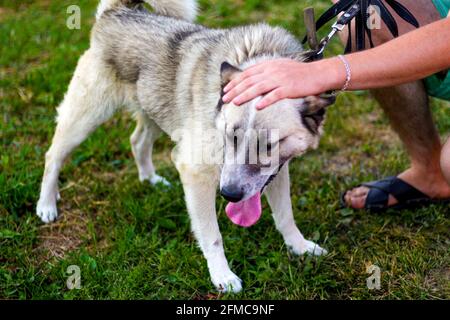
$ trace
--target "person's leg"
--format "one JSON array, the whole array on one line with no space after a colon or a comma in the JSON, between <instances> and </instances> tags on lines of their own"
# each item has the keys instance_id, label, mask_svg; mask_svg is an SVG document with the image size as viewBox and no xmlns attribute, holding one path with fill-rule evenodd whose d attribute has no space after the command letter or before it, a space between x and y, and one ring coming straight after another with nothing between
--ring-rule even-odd
<instances>
[{"instance_id":1,"label":"person's leg","mask_svg":"<svg viewBox=\"0 0 450 320\"><path fill-rule=\"evenodd\" d=\"M446 143L442 150L441 157L441 166L442 172L448 184L450 185L450 138L449 138Z\"/></svg>"},{"instance_id":2,"label":"person's leg","mask_svg":"<svg viewBox=\"0 0 450 320\"><path fill-rule=\"evenodd\" d=\"M404 143L411 160L411 167L404 172L398 175L399 178L408 183L432 198L446 198L450 197L450 188L442 174L440 163L441 155L441 143L438 135L434 127L430 112L428 106L428 99L424 88L422 82L417 82L396 87L373 91L375 97L389 117L392 126ZM369 189L365 187L359 187L347 193L346 198L347 204L357 209L363 208ZM397 203L396 199L391 196L389 201L389 205L393 205ZM396 108L402 111L400 113Z\"/></svg>"},{"instance_id":3,"label":"person's leg","mask_svg":"<svg viewBox=\"0 0 450 320\"><path fill-rule=\"evenodd\" d=\"M450 198L450 188L443 176L440 165L441 151L441 143L433 122L429 107L427 94L422 82L420 81L399 86L371 91L388 116L392 126L405 145L411 160L411 168L402 173L398 177L433 198ZM416 17L422 26L440 19L439 13L429 0L403 0L399 1L408 8ZM357 209L363 208L369 190L365 187L360 187L346 193L345 199L348 205ZM379 45L392 39L392 35L383 23L382 28L372 32L375 45ZM398 23L400 34L406 33L416 28L403 21L400 17L393 13ZM394 205L397 201L391 196L388 205Z\"/></svg>"}]
</instances>

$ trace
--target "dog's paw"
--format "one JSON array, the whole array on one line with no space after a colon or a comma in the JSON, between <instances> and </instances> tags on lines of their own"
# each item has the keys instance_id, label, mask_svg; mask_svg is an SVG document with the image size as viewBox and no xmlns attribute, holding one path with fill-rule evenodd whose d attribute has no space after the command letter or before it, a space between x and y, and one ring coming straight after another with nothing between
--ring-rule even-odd
<instances>
[{"instance_id":1,"label":"dog's paw","mask_svg":"<svg viewBox=\"0 0 450 320\"><path fill-rule=\"evenodd\" d=\"M48 223L52 222L56 219L58 215L57 210L56 203L50 204L51 203L46 203L39 201L37 205L36 212L36 213L44 223Z\"/></svg>"},{"instance_id":2,"label":"dog's paw","mask_svg":"<svg viewBox=\"0 0 450 320\"><path fill-rule=\"evenodd\" d=\"M300 245L296 246L290 246L290 250L295 254L298 255L302 255L308 253L316 256L325 255L328 253L327 250L321 247L317 244L313 242L308 240L304 240Z\"/></svg>"},{"instance_id":3,"label":"dog's paw","mask_svg":"<svg viewBox=\"0 0 450 320\"><path fill-rule=\"evenodd\" d=\"M321 247L317 244L311 241L306 240L306 253L309 253L316 256L325 255L328 253L327 250Z\"/></svg>"},{"instance_id":4,"label":"dog's paw","mask_svg":"<svg viewBox=\"0 0 450 320\"><path fill-rule=\"evenodd\" d=\"M212 281L218 290L223 293L237 293L241 291L242 289L242 280L238 277L233 273L233 272L229 271L222 274L214 276L212 276Z\"/></svg>"},{"instance_id":5,"label":"dog's paw","mask_svg":"<svg viewBox=\"0 0 450 320\"><path fill-rule=\"evenodd\" d=\"M156 185L161 184L166 187L171 187L171 183L168 181L163 177L156 174L151 178L149 180L152 185Z\"/></svg>"}]
</instances>

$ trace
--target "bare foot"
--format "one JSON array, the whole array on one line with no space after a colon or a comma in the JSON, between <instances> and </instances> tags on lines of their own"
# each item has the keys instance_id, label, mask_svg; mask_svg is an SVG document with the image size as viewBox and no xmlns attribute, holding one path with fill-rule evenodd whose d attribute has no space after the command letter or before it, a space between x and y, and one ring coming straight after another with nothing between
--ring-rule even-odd
<instances>
[{"instance_id":1,"label":"bare foot","mask_svg":"<svg viewBox=\"0 0 450 320\"><path fill-rule=\"evenodd\" d=\"M450 198L450 187L445 180L441 173L433 175L429 173L425 174L420 174L414 169L410 168L397 177L406 182L420 191L433 199L446 199ZM366 199L370 189L366 187L362 186L346 192L345 197L346 206L356 209L363 209L365 206ZM388 206L393 206L399 202L391 195L389 197Z\"/></svg>"}]
</instances>

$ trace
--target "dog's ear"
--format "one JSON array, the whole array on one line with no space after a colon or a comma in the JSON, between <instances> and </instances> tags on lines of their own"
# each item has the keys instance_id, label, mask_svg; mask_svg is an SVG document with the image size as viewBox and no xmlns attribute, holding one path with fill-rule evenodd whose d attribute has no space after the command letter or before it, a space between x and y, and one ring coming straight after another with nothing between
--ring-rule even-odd
<instances>
[{"instance_id":1,"label":"dog's ear","mask_svg":"<svg viewBox=\"0 0 450 320\"><path fill-rule=\"evenodd\" d=\"M223 62L221 66L221 82L223 88L225 86L238 75L243 71L227 62Z\"/></svg>"},{"instance_id":2,"label":"dog's ear","mask_svg":"<svg viewBox=\"0 0 450 320\"><path fill-rule=\"evenodd\" d=\"M335 103L337 97L333 94L323 94L319 96L309 96L304 99L304 108L302 112L302 113L307 114L314 114L318 112L323 109L325 109L329 106Z\"/></svg>"},{"instance_id":3,"label":"dog's ear","mask_svg":"<svg viewBox=\"0 0 450 320\"><path fill-rule=\"evenodd\" d=\"M242 72L243 71L227 62L223 62L221 65L221 95L217 106L217 110L220 111L224 103L222 99L224 95L224 89L227 84Z\"/></svg>"},{"instance_id":4,"label":"dog's ear","mask_svg":"<svg viewBox=\"0 0 450 320\"><path fill-rule=\"evenodd\" d=\"M331 94L325 94L320 96L312 96L304 98L304 104L300 113L302 122L309 131L313 134L319 134L319 129L322 124L325 117L326 109L330 105L334 104L335 100L335 96Z\"/></svg>"}]
</instances>

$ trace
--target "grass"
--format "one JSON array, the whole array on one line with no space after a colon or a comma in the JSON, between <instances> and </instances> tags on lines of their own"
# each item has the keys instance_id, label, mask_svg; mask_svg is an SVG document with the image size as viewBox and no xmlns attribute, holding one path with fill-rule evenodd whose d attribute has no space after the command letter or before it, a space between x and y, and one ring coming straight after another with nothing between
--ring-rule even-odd
<instances>
[{"instance_id":1,"label":"grass","mask_svg":"<svg viewBox=\"0 0 450 320\"><path fill-rule=\"evenodd\" d=\"M296 220L303 233L328 249L331 253L323 258L296 257L289 254L274 226L266 202L262 220L247 231L231 224L224 214L224 201L218 197L217 208L227 255L232 268L244 281L244 291L237 295L217 295L210 281L205 261L192 236L177 172L169 160L171 144L165 136L156 145L156 164L159 172L172 182L173 188L165 190L139 183L128 140L135 125L128 115L118 115L98 130L75 152L62 171L60 182L62 200L59 204L61 219L50 225L43 225L34 213L45 157L55 126L55 108L64 95L79 56L88 48L89 34L97 1L76 1L82 10L82 30L70 30L65 27L66 9L73 1L3 1L0 7L0 299L293 299L421 299L450 298L449 209L444 206L435 206L415 211L377 215L338 209L338 196L341 191L360 182L395 174L408 167L407 158L396 136L390 131L387 120L371 97L365 92L341 95L330 113L320 149L292 162L292 195ZM327 0L315 1L280 0L276 1L202 0L200 22L213 27L228 27L262 20L285 27L299 37L303 35L302 8L313 4L320 13L330 4ZM450 110L448 103L433 101L432 106L438 127L444 138L450 131ZM381 290L368 290L366 284L366 267L373 264L381 267ZM81 290L68 290L66 269L70 264L81 267ZM328 54L341 53L342 46L335 40Z\"/></svg>"}]
</instances>

